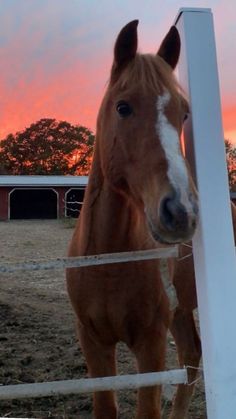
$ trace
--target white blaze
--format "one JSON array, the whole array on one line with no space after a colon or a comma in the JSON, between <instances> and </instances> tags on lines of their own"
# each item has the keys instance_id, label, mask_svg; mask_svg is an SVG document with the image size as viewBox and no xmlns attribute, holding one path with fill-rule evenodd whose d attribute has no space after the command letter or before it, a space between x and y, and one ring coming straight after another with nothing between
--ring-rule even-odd
<instances>
[{"instance_id":1,"label":"white blaze","mask_svg":"<svg viewBox=\"0 0 236 419\"><path fill-rule=\"evenodd\" d=\"M188 174L184 159L181 152L180 145L179 136L177 131L170 123L167 118L165 114L165 109L168 104L170 100L170 93L166 90L163 95L158 97L157 102L157 117L156 130L166 157L168 165L168 169L167 174L170 182L174 189L180 193L180 199L182 203L187 209L190 203L188 198L187 193L189 189L189 185Z\"/></svg>"}]
</instances>

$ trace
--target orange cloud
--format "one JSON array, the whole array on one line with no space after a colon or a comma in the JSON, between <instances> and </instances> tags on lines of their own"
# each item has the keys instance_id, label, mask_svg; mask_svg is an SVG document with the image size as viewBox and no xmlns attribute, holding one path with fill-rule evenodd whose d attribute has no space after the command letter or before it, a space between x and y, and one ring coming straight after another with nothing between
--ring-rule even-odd
<instances>
[{"instance_id":1,"label":"orange cloud","mask_svg":"<svg viewBox=\"0 0 236 419\"><path fill-rule=\"evenodd\" d=\"M21 130L43 117L48 117L65 120L75 124L80 123L95 131L97 113L109 74L112 57L112 51L115 38L122 25L134 18L133 7L119 7L119 13L112 13L113 3L107 2L107 9L87 7L85 1L83 7L79 6L79 2L67 2L57 0L57 6L52 2L42 2L37 0L30 2L22 0L14 2L14 7L7 3L0 7L8 9L5 16L2 9L0 31L0 57L1 61L0 84L0 139L10 133ZM235 25L228 26L228 22L235 9L235 1L229 0L226 5L217 5L214 11L217 39L220 75L223 95L223 116L225 137L236 143L236 123L235 74L232 59ZM151 0L152 7L148 8L141 2L135 2L136 17L140 17L140 51L156 51L163 37L172 23L179 5L174 4L171 6L163 3L163 9L160 14L156 0Z\"/></svg>"},{"instance_id":2,"label":"orange cloud","mask_svg":"<svg viewBox=\"0 0 236 419\"><path fill-rule=\"evenodd\" d=\"M223 122L225 138L229 140L236 145L236 105L234 106L228 107L224 109L223 114Z\"/></svg>"},{"instance_id":3,"label":"orange cloud","mask_svg":"<svg viewBox=\"0 0 236 419\"><path fill-rule=\"evenodd\" d=\"M22 130L27 126L43 117L50 117L68 121L75 124L82 124L95 131L96 115L103 92L109 67L104 64L109 60L103 52L90 48L93 40L85 22L78 27L78 21L73 22L73 14L70 10L70 20L63 21L64 14L69 13L63 2L55 10L45 3L46 10L41 10L38 1L28 13L34 18L30 20L26 13L22 13L16 24L13 18L15 12L12 8L9 15L12 19L1 18L0 34L1 42L0 58L1 62L0 85L0 139L11 133ZM32 14L32 10L37 6L37 13Z\"/></svg>"},{"instance_id":4,"label":"orange cloud","mask_svg":"<svg viewBox=\"0 0 236 419\"><path fill-rule=\"evenodd\" d=\"M67 120L72 123L79 123L88 127L94 130L97 110L103 93L103 87L105 84L104 74L106 74L102 67L97 66L95 78L92 69L82 62L78 61L72 65L65 69L58 69L50 74L46 74L44 66L48 57L44 57L44 61L31 68L32 73L30 78L26 73L19 74L15 86L9 87L6 82L0 83L1 94L3 99L1 109L0 139L8 133L23 129L31 123L43 117L52 117L58 119Z\"/></svg>"}]
</instances>

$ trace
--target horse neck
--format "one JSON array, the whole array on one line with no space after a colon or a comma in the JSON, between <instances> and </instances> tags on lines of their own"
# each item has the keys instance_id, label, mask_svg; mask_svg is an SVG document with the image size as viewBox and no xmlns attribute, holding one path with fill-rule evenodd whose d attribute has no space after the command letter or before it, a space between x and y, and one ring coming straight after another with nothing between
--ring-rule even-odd
<instances>
[{"instance_id":1,"label":"horse neck","mask_svg":"<svg viewBox=\"0 0 236 419\"><path fill-rule=\"evenodd\" d=\"M118 252L135 250L153 247L152 243L145 224L144 215L131 204L126 197L115 191L104 177L99 163L96 159L96 152L90 176L79 224L80 234L80 239L83 243L83 253L92 254Z\"/></svg>"}]
</instances>

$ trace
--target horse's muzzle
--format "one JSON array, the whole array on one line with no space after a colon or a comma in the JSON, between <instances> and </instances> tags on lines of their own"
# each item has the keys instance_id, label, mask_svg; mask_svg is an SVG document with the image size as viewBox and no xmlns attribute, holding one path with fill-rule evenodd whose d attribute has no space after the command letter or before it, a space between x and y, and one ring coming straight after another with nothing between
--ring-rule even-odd
<instances>
[{"instance_id":1,"label":"horse's muzzle","mask_svg":"<svg viewBox=\"0 0 236 419\"><path fill-rule=\"evenodd\" d=\"M198 214L198 204L196 199L191 194L191 199L188 201L186 206L180 202L179 197L175 194L169 194L163 198L160 204L158 213L154 216L146 211L147 221L153 238L157 241L168 244L181 243L181 242L191 240L197 226Z\"/></svg>"},{"instance_id":2,"label":"horse's muzzle","mask_svg":"<svg viewBox=\"0 0 236 419\"><path fill-rule=\"evenodd\" d=\"M164 197L161 202L159 211L160 223L159 227L160 229L159 234L163 241L172 242L187 240L191 239L195 231L197 225L198 213L198 206L196 200L192 200L188 202L188 208L185 207L180 201L176 195Z\"/></svg>"}]
</instances>

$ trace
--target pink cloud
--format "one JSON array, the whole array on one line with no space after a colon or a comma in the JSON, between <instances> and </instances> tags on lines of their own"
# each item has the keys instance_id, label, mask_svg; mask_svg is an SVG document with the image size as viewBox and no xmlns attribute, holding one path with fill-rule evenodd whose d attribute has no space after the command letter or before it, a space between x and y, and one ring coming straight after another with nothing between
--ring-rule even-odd
<instances>
[{"instance_id":1,"label":"pink cloud","mask_svg":"<svg viewBox=\"0 0 236 419\"><path fill-rule=\"evenodd\" d=\"M8 10L1 14L0 37L1 41L0 48L1 71L0 76L0 139L11 132L23 129L33 122L43 117L53 117L57 119L65 119L73 123L80 123L95 130L97 112L109 74L114 40L121 27L131 19L140 18L139 33L141 51L156 51L163 37L172 23L182 2L176 0L171 6L164 3L161 11L154 0L150 0L150 9L138 2L123 3L127 6L118 8L106 0L102 0L103 8L90 7L87 2L39 1L30 2L23 0L16 0L14 6L0 6ZM233 53L236 27L234 23L235 9L235 0L230 0L226 3L215 2L214 13L220 76L224 115L224 127L227 132L236 131L236 84ZM207 7L211 6L210 1L203 0L203 5Z\"/></svg>"},{"instance_id":2,"label":"pink cloud","mask_svg":"<svg viewBox=\"0 0 236 419\"><path fill-rule=\"evenodd\" d=\"M104 54L94 53L94 61L98 54L96 65L96 77L94 73L94 65L85 54L85 47L81 48L81 42L75 42L67 46L66 36L61 33L57 34L56 38L51 38L47 45L47 33L37 27L32 32L30 37L25 25L23 24L15 37L11 37L5 47L1 47L0 56L2 65L0 77L0 89L1 93L0 104L0 139L10 132L23 129L32 122L43 117L53 117L57 119L65 119L73 123L80 123L89 127L94 130L95 128L96 113L105 83ZM80 37L81 33L76 33L75 38Z\"/></svg>"}]
</instances>

